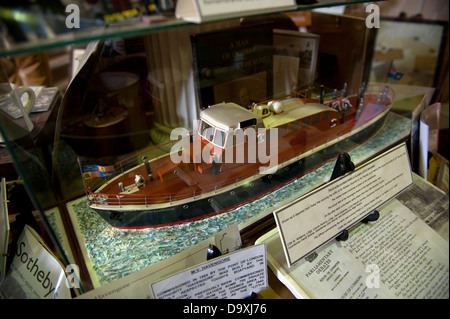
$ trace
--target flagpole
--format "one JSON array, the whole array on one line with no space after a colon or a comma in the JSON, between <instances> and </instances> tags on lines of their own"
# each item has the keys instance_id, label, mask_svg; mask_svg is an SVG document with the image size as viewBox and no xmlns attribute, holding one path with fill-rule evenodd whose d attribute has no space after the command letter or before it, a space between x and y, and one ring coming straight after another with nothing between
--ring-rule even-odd
<instances>
[{"instance_id":1,"label":"flagpole","mask_svg":"<svg viewBox=\"0 0 450 319\"><path fill-rule=\"evenodd\" d=\"M389 80L389 75L392 69L393 65L393 61L392 59L386 76L385 84L387 84L388 78Z\"/></svg>"},{"instance_id":2,"label":"flagpole","mask_svg":"<svg viewBox=\"0 0 450 319\"><path fill-rule=\"evenodd\" d=\"M81 175L85 191L86 195L86 203L89 204L87 188L86 186L83 172L80 160L80 157L77 157L77 162L78 162Z\"/></svg>"}]
</instances>

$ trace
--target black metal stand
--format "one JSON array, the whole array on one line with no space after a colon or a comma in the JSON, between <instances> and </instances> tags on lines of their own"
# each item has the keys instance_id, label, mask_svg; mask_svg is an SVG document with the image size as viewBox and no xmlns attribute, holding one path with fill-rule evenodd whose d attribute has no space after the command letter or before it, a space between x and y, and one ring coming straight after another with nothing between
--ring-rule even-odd
<instances>
[{"instance_id":1,"label":"black metal stand","mask_svg":"<svg viewBox=\"0 0 450 319\"><path fill-rule=\"evenodd\" d=\"M353 171L355 168L355 166L351 159L350 155L348 153L345 153L338 155L338 157L334 168L331 176L330 181L342 176L349 172ZM336 238L336 240L340 241L344 241L348 239L349 235L348 234L348 230L343 230Z\"/></svg>"},{"instance_id":2,"label":"black metal stand","mask_svg":"<svg viewBox=\"0 0 450 319\"><path fill-rule=\"evenodd\" d=\"M349 234L348 230L343 230L335 239L338 241L345 241L349 238Z\"/></svg>"},{"instance_id":3,"label":"black metal stand","mask_svg":"<svg viewBox=\"0 0 450 319\"><path fill-rule=\"evenodd\" d=\"M352 162L349 153L344 153L339 155L332 173L330 180L331 181L346 174L347 173L352 171L356 168L353 162ZM373 213L364 218L361 222L366 223L372 221L376 221L379 217L379 213L376 209ZM348 230L343 230L336 238L336 240L341 241L346 241L349 236Z\"/></svg>"},{"instance_id":4,"label":"black metal stand","mask_svg":"<svg viewBox=\"0 0 450 319\"><path fill-rule=\"evenodd\" d=\"M213 244L209 244L207 251L207 261L208 261L214 258L218 257L222 255L221 251L214 245Z\"/></svg>"},{"instance_id":5,"label":"black metal stand","mask_svg":"<svg viewBox=\"0 0 450 319\"><path fill-rule=\"evenodd\" d=\"M374 221L378 220L379 216L380 216L378 211L376 210L374 210L372 214L369 215L360 222L367 223L373 221Z\"/></svg>"},{"instance_id":6,"label":"black metal stand","mask_svg":"<svg viewBox=\"0 0 450 319\"><path fill-rule=\"evenodd\" d=\"M347 173L354 170L355 169L355 165L354 164L351 160L350 156L348 153L344 153L339 155L332 173L330 180L331 181L346 174Z\"/></svg>"},{"instance_id":7,"label":"black metal stand","mask_svg":"<svg viewBox=\"0 0 450 319\"><path fill-rule=\"evenodd\" d=\"M245 299L259 299L258 296L258 294L254 292L252 292L248 297L242 298Z\"/></svg>"}]
</instances>

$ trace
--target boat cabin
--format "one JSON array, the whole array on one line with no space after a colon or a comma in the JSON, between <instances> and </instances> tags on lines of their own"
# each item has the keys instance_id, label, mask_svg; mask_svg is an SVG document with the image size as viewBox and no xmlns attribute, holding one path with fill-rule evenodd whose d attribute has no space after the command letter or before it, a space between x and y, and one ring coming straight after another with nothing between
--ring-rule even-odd
<instances>
[{"instance_id":1,"label":"boat cabin","mask_svg":"<svg viewBox=\"0 0 450 319\"><path fill-rule=\"evenodd\" d=\"M233 146L233 134L235 130L240 129L244 131L249 128L253 128L257 132L259 128L264 128L264 123L260 116L233 103L220 103L222 104L217 104L207 109L203 110L200 116L200 123L198 129L198 133L205 142L210 143L223 149L229 147ZM231 138L227 138L229 134Z\"/></svg>"},{"instance_id":2,"label":"boat cabin","mask_svg":"<svg viewBox=\"0 0 450 319\"><path fill-rule=\"evenodd\" d=\"M270 143L271 134L268 129L277 128L278 145L283 149L294 148L313 140L323 133L328 134L338 123L339 116L337 111L325 105L317 103L304 103L297 98L293 98L255 106L251 111L232 103L220 103L202 111L200 115L200 121L197 132L203 146L202 154L210 154L206 157L202 155L203 163L195 166L198 171L203 172L212 167L213 162L218 164L217 171L223 171L247 163L251 162L261 143L266 142L264 150L272 150ZM233 157L233 160L225 160L226 153ZM200 164L198 153L194 162ZM249 145L249 140L256 141Z\"/></svg>"}]
</instances>

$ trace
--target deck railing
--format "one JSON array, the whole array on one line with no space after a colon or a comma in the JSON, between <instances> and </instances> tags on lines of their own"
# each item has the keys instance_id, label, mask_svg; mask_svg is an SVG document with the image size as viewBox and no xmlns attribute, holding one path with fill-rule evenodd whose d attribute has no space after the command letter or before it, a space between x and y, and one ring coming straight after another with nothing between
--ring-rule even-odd
<instances>
[{"instance_id":1,"label":"deck railing","mask_svg":"<svg viewBox=\"0 0 450 319\"><path fill-rule=\"evenodd\" d=\"M96 186L104 185L105 181L98 177L95 178L88 184L87 189L89 195L88 198L91 204L120 206L125 205L125 206L134 205L143 205L169 203L186 199L197 199L205 194L210 194L212 191L216 193L231 185L236 186L241 181L253 177L255 179L259 178L259 169L257 170L225 184L218 184L202 191L192 190L192 192L181 195L177 195L172 193L153 195L131 194L119 194L121 193L109 194L93 191L90 189L97 189ZM105 183L111 182L110 180Z\"/></svg>"}]
</instances>

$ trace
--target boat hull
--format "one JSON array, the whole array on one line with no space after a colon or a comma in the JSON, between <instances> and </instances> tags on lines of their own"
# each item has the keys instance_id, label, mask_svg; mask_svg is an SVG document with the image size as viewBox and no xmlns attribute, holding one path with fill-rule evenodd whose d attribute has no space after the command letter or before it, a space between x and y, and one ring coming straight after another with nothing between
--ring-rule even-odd
<instances>
[{"instance_id":1,"label":"boat hull","mask_svg":"<svg viewBox=\"0 0 450 319\"><path fill-rule=\"evenodd\" d=\"M216 194L212 192L210 196L204 196L188 203L178 204L168 204L165 208L132 210L118 209L110 209L106 206L100 208L92 207L99 215L113 227L127 229L135 229L167 226L189 222L202 219L226 212L262 197L267 194L276 190L336 157L343 152L347 152L366 140L381 128L388 113L386 112L372 123L350 135L348 137L299 159L270 175L263 175L228 191Z\"/></svg>"}]
</instances>

